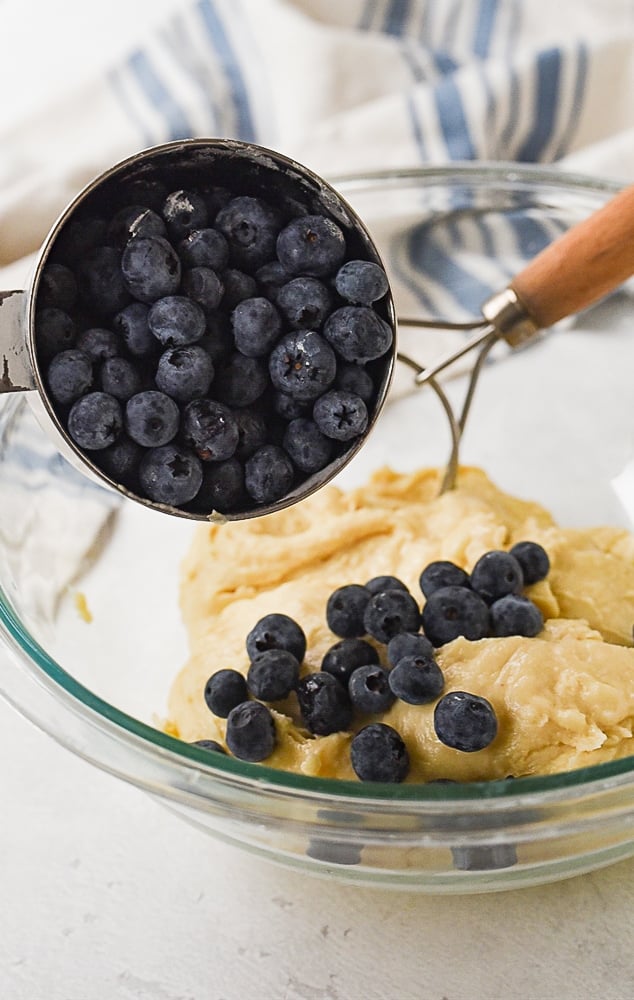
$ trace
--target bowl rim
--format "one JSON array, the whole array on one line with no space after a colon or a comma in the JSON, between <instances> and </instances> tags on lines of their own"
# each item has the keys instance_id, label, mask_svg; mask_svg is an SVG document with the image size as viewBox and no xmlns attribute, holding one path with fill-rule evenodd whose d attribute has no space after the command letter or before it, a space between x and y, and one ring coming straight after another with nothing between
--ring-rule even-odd
<instances>
[{"instance_id":1,"label":"bowl rim","mask_svg":"<svg viewBox=\"0 0 634 1000\"><path fill-rule=\"evenodd\" d=\"M350 799L358 806L384 808L393 802L396 809L417 806L457 807L467 799L470 808L497 800L501 807L514 805L539 796L539 800L576 798L580 789L589 794L626 782L634 774L634 755L558 774L452 784L416 783L388 784L316 777L273 768L263 763L254 764L218 753L210 763L210 752L188 743L130 715L94 693L70 675L33 637L14 611L8 595L0 587L0 628L13 646L47 688L50 695L69 704L92 725L126 740L132 749L142 746L159 764L168 753L171 765L189 771L193 769L255 790L264 788L289 795L343 802ZM424 167L392 168L336 175L328 181L338 191L341 184L343 196L370 183L395 187L411 181L429 187L441 183L502 184L546 185L566 190L611 195L621 190L625 182L535 165L477 162ZM150 788L139 772L127 775L133 783ZM103 762L95 758L93 762L103 767ZM623 779L614 783L609 779Z\"/></svg>"}]
</instances>

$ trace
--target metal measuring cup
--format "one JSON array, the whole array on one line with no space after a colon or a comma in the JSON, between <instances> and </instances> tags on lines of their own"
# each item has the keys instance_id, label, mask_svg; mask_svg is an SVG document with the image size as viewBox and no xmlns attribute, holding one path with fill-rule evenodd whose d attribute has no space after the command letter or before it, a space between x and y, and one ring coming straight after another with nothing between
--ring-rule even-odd
<instances>
[{"instance_id":1,"label":"metal measuring cup","mask_svg":"<svg viewBox=\"0 0 634 1000\"><path fill-rule=\"evenodd\" d=\"M298 481L288 493L274 503L246 506L244 510L220 515L213 511L198 513L152 501L110 478L73 440L65 428L48 393L36 335L38 297L43 271L63 239L68 239L74 223L83 216L108 216L114 205L121 205L120 193L137 182L160 181L171 191L210 185L229 188L234 194L259 196L280 207L288 218L305 213L325 215L335 221L345 234L348 259L355 257L375 262L385 270L376 246L360 218L332 186L307 168L278 153L256 145L225 139L191 139L149 148L114 165L89 183L64 210L47 236L37 258L28 289L0 293L0 392L24 392L41 425L64 457L74 466L97 482L149 508L184 518L234 520L264 515L296 503L326 484L353 458L377 422L391 382L396 354L396 323L394 305L390 290L374 308L392 330L392 346L383 357L369 363L374 382L374 397L368 405L368 429L342 449L325 468Z\"/></svg>"}]
</instances>

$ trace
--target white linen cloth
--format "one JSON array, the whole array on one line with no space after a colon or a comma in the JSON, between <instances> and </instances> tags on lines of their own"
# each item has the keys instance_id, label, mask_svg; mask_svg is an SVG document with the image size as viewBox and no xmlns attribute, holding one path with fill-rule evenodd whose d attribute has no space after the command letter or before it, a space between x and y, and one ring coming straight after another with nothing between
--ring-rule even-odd
<instances>
[{"instance_id":1,"label":"white linen cloth","mask_svg":"<svg viewBox=\"0 0 634 1000\"><path fill-rule=\"evenodd\" d=\"M325 177L384 168L469 160L550 163L627 181L634 177L634 2L630 0L392 0L161 0L159 4L109 2L109 15L127 26L125 32L91 30L90 11L73 0L44 7L36 0L5 0L3 41L6 54L0 68L0 288L23 287L32 257L59 212L90 179L123 157L150 145L191 136L227 136L262 144L294 157ZM28 446L11 454L15 468L3 534L30 544L14 546L24 580L31 560L41 576L43 559L52 593L60 594L79 570L118 499L87 484L92 503L82 508L82 532L68 531L64 524L66 505L60 504L60 532L50 531L55 488L34 489L35 455L42 468L57 458L26 419L23 430ZM412 296L433 312L433 276L399 262L395 300L411 305ZM24 47L11 58L11 18ZM28 81L29 100L11 100L21 80ZM48 509L45 533L38 514Z\"/></svg>"}]
</instances>

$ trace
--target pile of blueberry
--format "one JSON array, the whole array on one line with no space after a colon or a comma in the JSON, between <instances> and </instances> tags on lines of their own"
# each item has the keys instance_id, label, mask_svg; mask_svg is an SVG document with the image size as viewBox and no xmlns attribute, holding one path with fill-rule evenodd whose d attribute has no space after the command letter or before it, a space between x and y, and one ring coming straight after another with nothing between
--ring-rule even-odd
<instances>
[{"instance_id":1,"label":"pile of blueberry","mask_svg":"<svg viewBox=\"0 0 634 1000\"><path fill-rule=\"evenodd\" d=\"M290 210L260 196L213 185L171 190L156 180L131 182L104 211L70 219L55 243L38 284L35 338L38 362L51 403L75 444L111 479L148 500L198 513L240 513L276 502L329 465L358 440L370 422L393 338L386 316L387 276L377 263L361 258L335 220L294 204Z\"/></svg>"},{"instance_id":2,"label":"pile of blueberry","mask_svg":"<svg viewBox=\"0 0 634 1000\"><path fill-rule=\"evenodd\" d=\"M434 727L437 738L447 746L466 753L487 748L497 735L498 724L494 709L485 698L461 690L442 695L445 680L435 657L435 649L462 635L469 640L516 635L534 637L542 630L543 618L537 606L522 593L524 586L545 578L550 568L548 555L539 544L525 540L508 551L494 550L483 554L469 574L452 562L436 561L424 568L419 581L425 600L423 610L403 582L392 576L375 577L363 585L353 584L337 588L327 600L326 623L339 640L325 653L320 670L300 677L300 668L306 652L306 638L301 626L285 614L270 614L261 619L247 636L246 648L250 663L246 677L234 669L219 670L208 681L203 695L212 714L226 719L226 743L233 756L250 761L263 761L274 750L276 739L274 719L267 704L281 701L295 691L304 726L313 734L322 736L349 729L355 715L377 715L389 709L396 699L415 705L435 702ZM409 757L404 741L394 728L376 721L361 728L352 739L350 749L351 764L357 776L364 781L401 782L409 772ZM382 665L376 644L385 646L386 666Z\"/></svg>"}]
</instances>

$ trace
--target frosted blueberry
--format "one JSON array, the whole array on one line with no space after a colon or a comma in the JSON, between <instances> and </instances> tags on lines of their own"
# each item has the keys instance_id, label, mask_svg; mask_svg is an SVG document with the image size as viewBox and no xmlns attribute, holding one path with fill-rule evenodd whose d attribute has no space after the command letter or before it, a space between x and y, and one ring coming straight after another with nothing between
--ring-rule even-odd
<instances>
[{"instance_id":1,"label":"frosted blueberry","mask_svg":"<svg viewBox=\"0 0 634 1000\"><path fill-rule=\"evenodd\" d=\"M168 444L157 448L150 448L144 455L141 461L139 471L139 480L144 494L152 501L180 507L194 499L202 482L202 463L194 454L172 444Z\"/></svg>"},{"instance_id":2,"label":"frosted blueberry","mask_svg":"<svg viewBox=\"0 0 634 1000\"><path fill-rule=\"evenodd\" d=\"M73 403L68 418L68 431L73 440L84 450L95 451L108 447L118 438L122 428L122 414L119 402L113 397L102 392L94 391L82 396Z\"/></svg>"},{"instance_id":3,"label":"frosted blueberry","mask_svg":"<svg viewBox=\"0 0 634 1000\"><path fill-rule=\"evenodd\" d=\"M265 445L253 454L245 463L245 486L250 497L258 503L269 504L279 500L287 494L293 484L294 478L294 470L290 459L279 445Z\"/></svg>"},{"instance_id":4,"label":"frosted blueberry","mask_svg":"<svg viewBox=\"0 0 634 1000\"><path fill-rule=\"evenodd\" d=\"M275 388L301 402L315 400L325 392L335 379L337 363L335 355L331 347L320 334L309 330L300 330L288 334L281 339L270 354L269 363L269 373Z\"/></svg>"},{"instance_id":5,"label":"frosted blueberry","mask_svg":"<svg viewBox=\"0 0 634 1000\"><path fill-rule=\"evenodd\" d=\"M380 266L370 261L355 260L345 262L337 273L334 283L337 291L341 297L353 304L369 306L387 293L389 286L387 276Z\"/></svg>"},{"instance_id":6,"label":"frosted blueberry","mask_svg":"<svg viewBox=\"0 0 634 1000\"><path fill-rule=\"evenodd\" d=\"M184 296L174 295L162 298L155 302L149 310L148 319L149 328L156 339L165 346L178 346L197 342L203 337L206 327L205 315L203 309L197 303Z\"/></svg>"},{"instance_id":7,"label":"frosted blueberry","mask_svg":"<svg viewBox=\"0 0 634 1000\"><path fill-rule=\"evenodd\" d=\"M174 295L179 288L181 277L181 266L180 261L171 244L163 237L139 237L129 241L124 249L121 259L121 270L125 286L134 298L145 303L152 303L167 296Z\"/></svg>"},{"instance_id":8,"label":"frosted blueberry","mask_svg":"<svg viewBox=\"0 0 634 1000\"><path fill-rule=\"evenodd\" d=\"M313 418L320 431L327 437L340 441L349 441L359 436L366 430L368 423L368 413L366 405L360 397L353 393L345 390L334 389L325 393L317 400L313 409Z\"/></svg>"},{"instance_id":9,"label":"frosted blueberry","mask_svg":"<svg viewBox=\"0 0 634 1000\"><path fill-rule=\"evenodd\" d=\"M343 306L331 314L324 325L323 334L340 356L347 361L362 364L380 357L387 352L393 341L392 329L373 309L363 306Z\"/></svg>"},{"instance_id":10,"label":"frosted blueberry","mask_svg":"<svg viewBox=\"0 0 634 1000\"><path fill-rule=\"evenodd\" d=\"M346 246L344 234L335 222L323 215L305 215L292 220L279 234L276 246L278 259L290 273L321 277L334 273L341 264L345 256Z\"/></svg>"},{"instance_id":11,"label":"frosted blueberry","mask_svg":"<svg viewBox=\"0 0 634 1000\"><path fill-rule=\"evenodd\" d=\"M462 691L453 691L442 697L438 702L434 711L434 729L439 740L448 747L465 752L476 752L489 746L496 737L498 728L497 718L494 709L487 699Z\"/></svg>"},{"instance_id":12,"label":"frosted blueberry","mask_svg":"<svg viewBox=\"0 0 634 1000\"><path fill-rule=\"evenodd\" d=\"M173 399L164 393L156 390L147 390L134 395L127 401L125 411L125 423L126 431L133 440L144 447L155 448L165 445L175 437L179 427L180 411Z\"/></svg>"},{"instance_id":13,"label":"frosted blueberry","mask_svg":"<svg viewBox=\"0 0 634 1000\"><path fill-rule=\"evenodd\" d=\"M408 751L403 740L396 730L384 723L373 723L360 730L352 739L350 750L351 763L357 777L363 781L375 781L397 783L402 782L407 776L410 764Z\"/></svg>"},{"instance_id":14,"label":"frosted blueberry","mask_svg":"<svg viewBox=\"0 0 634 1000\"><path fill-rule=\"evenodd\" d=\"M237 447L239 436L237 423L231 411L226 405L208 398L200 398L189 402L183 410L182 429L183 439L203 461L222 461L232 457Z\"/></svg>"},{"instance_id":15,"label":"frosted blueberry","mask_svg":"<svg viewBox=\"0 0 634 1000\"><path fill-rule=\"evenodd\" d=\"M207 393L214 375L213 363L208 353L198 343L170 348L161 355L155 377L157 388L179 402L188 402Z\"/></svg>"},{"instance_id":16,"label":"frosted blueberry","mask_svg":"<svg viewBox=\"0 0 634 1000\"><path fill-rule=\"evenodd\" d=\"M91 387L93 379L93 371L90 357L84 351L77 349L63 350L55 356L48 367L47 376L47 382L49 390L56 402L65 405L73 402L85 393Z\"/></svg>"}]
</instances>

